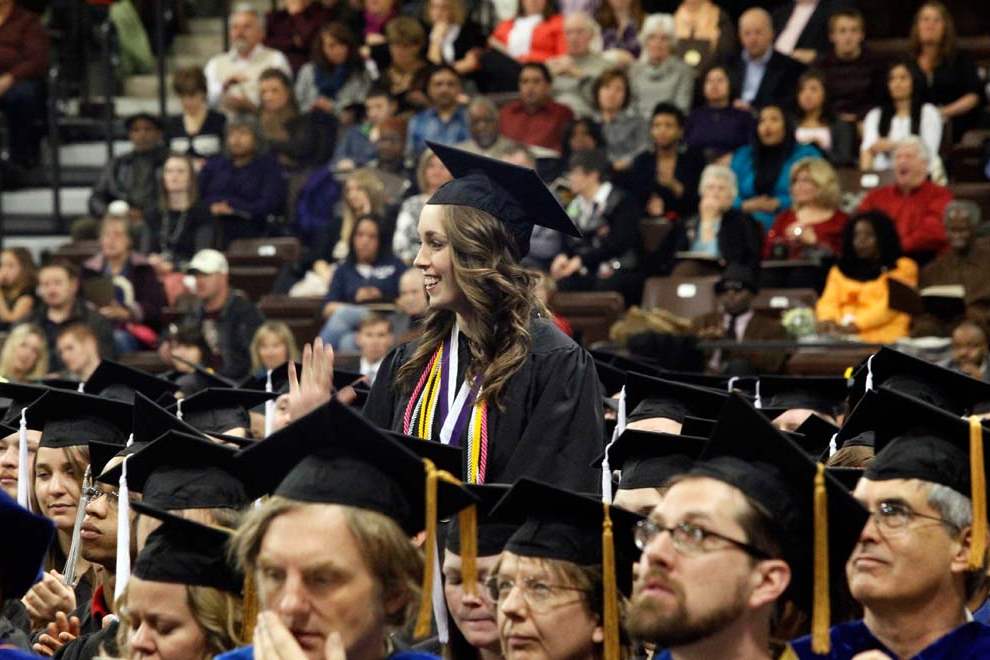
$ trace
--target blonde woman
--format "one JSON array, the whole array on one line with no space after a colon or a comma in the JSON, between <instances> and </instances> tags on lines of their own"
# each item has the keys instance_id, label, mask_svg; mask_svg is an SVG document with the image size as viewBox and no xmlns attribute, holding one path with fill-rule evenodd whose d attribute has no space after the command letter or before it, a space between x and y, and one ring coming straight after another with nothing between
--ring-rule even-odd
<instances>
[{"instance_id":1,"label":"blonde woman","mask_svg":"<svg viewBox=\"0 0 990 660\"><path fill-rule=\"evenodd\" d=\"M821 158L805 158L796 162L790 173L791 208L777 215L767 237L764 247L764 258L786 259L807 257L813 254L825 254L838 255L842 248L842 233L849 216L839 209L841 193L836 172L828 162Z\"/></svg>"},{"instance_id":2,"label":"blonde woman","mask_svg":"<svg viewBox=\"0 0 990 660\"><path fill-rule=\"evenodd\" d=\"M14 327L4 343L0 356L0 377L10 381L26 381L37 380L48 374L49 364L49 358L46 338L44 333L39 327L32 324L22 324Z\"/></svg>"},{"instance_id":3,"label":"blonde woman","mask_svg":"<svg viewBox=\"0 0 990 660\"><path fill-rule=\"evenodd\" d=\"M252 364L252 373L263 377L268 370L274 369L289 361L298 361L300 354L295 338L287 324L281 321L266 321L259 327L255 333L250 346L250 352Z\"/></svg>"}]
</instances>

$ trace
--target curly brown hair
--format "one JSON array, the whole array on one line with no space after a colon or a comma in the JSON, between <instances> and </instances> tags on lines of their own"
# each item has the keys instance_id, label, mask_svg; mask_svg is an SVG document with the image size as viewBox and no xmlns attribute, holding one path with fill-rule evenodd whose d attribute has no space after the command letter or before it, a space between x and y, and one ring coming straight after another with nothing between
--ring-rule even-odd
<instances>
[{"instance_id":1,"label":"curly brown hair","mask_svg":"<svg viewBox=\"0 0 990 660\"><path fill-rule=\"evenodd\" d=\"M537 280L533 273L519 264L511 251L512 238L504 224L486 212L466 206L442 205L440 217L442 226L450 244L454 283L464 295L473 313L466 321L472 362L466 377L480 377L483 383L479 399L502 408L504 391L509 379L522 367L531 347L530 323L534 315L550 315L535 295ZM428 312L423 325L424 331L412 356L398 371L396 381L403 391L410 391L438 347L449 333L455 321L454 311L433 309Z\"/></svg>"}]
</instances>

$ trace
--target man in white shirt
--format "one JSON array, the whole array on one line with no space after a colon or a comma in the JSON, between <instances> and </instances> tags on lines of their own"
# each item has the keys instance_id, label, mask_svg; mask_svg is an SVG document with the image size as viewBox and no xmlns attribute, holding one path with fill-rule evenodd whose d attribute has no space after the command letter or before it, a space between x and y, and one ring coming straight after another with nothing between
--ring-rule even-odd
<instances>
[{"instance_id":1,"label":"man in white shirt","mask_svg":"<svg viewBox=\"0 0 990 660\"><path fill-rule=\"evenodd\" d=\"M362 376L366 376L370 386L374 380L384 358L394 345L394 335L391 321L387 317L377 314L371 314L362 320L359 325L355 341L360 351L360 365L359 370Z\"/></svg>"},{"instance_id":2,"label":"man in white shirt","mask_svg":"<svg viewBox=\"0 0 990 660\"><path fill-rule=\"evenodd\" d=\"M290 64L282 52L263 46L264 29L263 18L252 5L241 4L234 7L229 19L229 38L232 50L212 57L205 66L204 73L207 80L208 98L210 105L230 114L255 113L260 101L259 78L262 72L270 68L279 69L292 76Z\"/></svg>"}]
</instances>

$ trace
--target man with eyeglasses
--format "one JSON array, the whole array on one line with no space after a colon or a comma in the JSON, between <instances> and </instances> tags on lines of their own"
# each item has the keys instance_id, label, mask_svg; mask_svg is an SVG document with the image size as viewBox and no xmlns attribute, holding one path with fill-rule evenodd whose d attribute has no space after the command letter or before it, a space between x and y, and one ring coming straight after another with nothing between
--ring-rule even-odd
<instances>
[{"instance_id":1,"label":"man with eyeglasses","mask_svg":"<svg viewBox=\"0 0 990 660\"><path fill-rule=\"evenodd\" d=\"M818 557L835 575L852 549L866 514L842 486L809 458L797 444L781 433L739 394L731 394L700 461L688 473L673 479L662 501L637 528L636 541L642 551L636 583L625 620L631 637L665 650L656 656L662 660L702 660L724 657L728 648L736 659L768 659L776 656L770 641L788 632L771 629L788 600L810 615L813 602L829 598L827 577L815 587L815 518L828 528L829 557ZM815 507L816 480L820 506Z\"/></svg>"},{"instance_id":2,"label":"man with eyeglasses","mask_svg":"<svg viewBox=\"0 0 990 660\"><path fill-rule=\"evenodd\" d=\"M985 498L986 459L990 457L981 427L917 399L883 388L865 401L875 425L877 455L856 486L854 496L871 512L845 570L851 595L863 606L863 620L837 625L830 631L831 654L815 653L806 637L793 643L798 658L853 658L868 651L899 658L961 659L990 657L990 628L974 621L965 604L983 584L986 572L986 525L974 524L974 497ZM978 475L974 484L970 474ZM979 446L983 452L970 451Z\"/></svg>"}]
</instances>

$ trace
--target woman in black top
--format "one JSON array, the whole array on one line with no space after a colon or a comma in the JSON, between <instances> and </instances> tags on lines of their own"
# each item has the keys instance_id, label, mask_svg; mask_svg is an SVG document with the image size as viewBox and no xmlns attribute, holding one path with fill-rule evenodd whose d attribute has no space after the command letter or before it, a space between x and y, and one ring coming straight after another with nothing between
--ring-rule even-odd
<instances>
[{"instance_id":1,"label":"woman in black top","mask_svg":"<svg viewBox=\"0 0 990 660\"><path fill-rule=\"evenodd\" d=\"M974 127L979 118L979 109L983 86L976 67L970 58L958 50L955 26L952 17L943 3L936 0L929 0L922 5L916 13L911 33L911 49L914 60L914 76L921 84L918 89L923 101L937 106L944 120L951 121L953 142L958 142L966 131Z\"/></svg>"},{"instance_id":2,"label":"woman in black top","mask_svg":"<svg viewBox=\"0 0 990 660\"><path fill-rule=\"evenodd\" d=\"M181 269L199 249L209 247L212 240L212 218L207 207L199 201L193 161L188 155L173 153L166 160L163 166L161 182L162 198L159 208L146 215L139 244L141 253L147 254L150 263L154 266L160 277Z\"/></svg>"},{"instance_id":3,"label":"woman in black top","mask_svg":"<svg viewBox=\"0 0 990 660\"><path fill-rule=\"evenodd\" d=\"M300 113L289 76L279 69L269 68L262 72L259 81L261 104L258 115L261 132L269 148L277 157L283 168L289 173L301 171L327 163L335 150L336 121L333 116L318 110Z\"/></svg>"},{"instance_id":4,"label":"woman in black top","mask_svg":"<svg viewBox=\"0 0 990 660\"><path fill-rule=\"evenodd\" d=\"M173 91L180 99L182 114L168 117L166 124L166 141L171 151L186 154L194 158L198 169L206 158L219 154L223 148L226 123L226 116L209 108L207 104L207 83L202 70L197 67L188 67L176 71L173 75Z\"/></svg>"}]
</instances>

